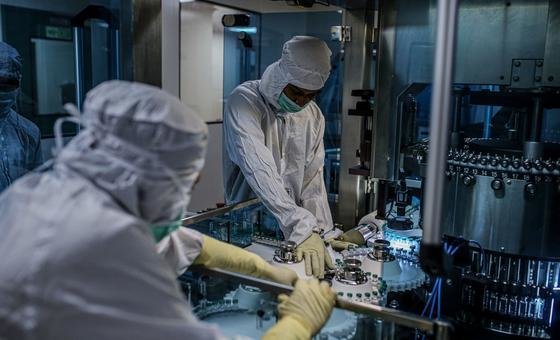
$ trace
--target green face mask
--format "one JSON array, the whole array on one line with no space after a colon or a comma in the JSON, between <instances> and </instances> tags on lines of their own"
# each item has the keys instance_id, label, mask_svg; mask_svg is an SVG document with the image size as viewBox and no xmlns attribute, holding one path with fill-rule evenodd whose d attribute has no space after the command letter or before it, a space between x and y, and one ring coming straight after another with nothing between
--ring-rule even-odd
<instances>
[{"instance_id":1,"label":"green face mask","mask_svg":"<svg viewBox=\"0 0 560 340\"><path fill-rule=\"evenodd\" d=\"M293 113L298 112L304 109L307 105L307 103L305 106L301 107L282 92L279 97L278 99L278 103L280 107L284 112L289 113Z\"/></svg>"},{"instance_id":2,"label":"green face mask","mask_svg":"<svg viewBox=\"0 0 560 340\"><path fill-rule=\"evenodd\" d=\"M156 242L160 241L166 236L178 229L178 228L182 226L182 222L183 214L181 214L178 219L169 223L165 224L161 224L151 225L152 234Z\"/></svg>"}]
</instances>

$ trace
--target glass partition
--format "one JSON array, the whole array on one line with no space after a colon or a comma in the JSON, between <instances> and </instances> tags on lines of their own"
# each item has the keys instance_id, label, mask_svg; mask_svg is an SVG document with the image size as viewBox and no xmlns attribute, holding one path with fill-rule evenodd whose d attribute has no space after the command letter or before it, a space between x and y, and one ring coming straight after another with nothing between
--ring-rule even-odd
<instances>
[{"instance_id":1,"label":"glass partition","mask_svg":"<svg viewBox=\"0 0 560 340\"><path fill-rule=\"evenodd\" d=\"M54 144L53 128L55 120L66 115L63 105L68 102L80 106L86 92L101 82L111 79L132 79L131 54L132 46L131 1L122 0L72 1L46 0L0 0L0 40L14 48L20 56L21 72L15 102L7 106L0 117L4 118L0 127L2 132L1 153L4 177L0 178L0 192L17 179L51 157ZM62 132L67 142L79 129L73 124L64 124ZM0 79L0 85L4 95L8 79Z\"/></svg>"},{"instance_id":2,"label":"glass partition","mask_svg":"<svg viewBox=\"0 0 560 340\"><path fill-rule=\"evenodd\" d=\"M394 242L395 256L406 255L398 261L402 261L403 272L400 283L394 283L389 279L392 269L383 270L384 279L374 274L366 273L368 282L375 283L372 291L361 292L362 283L353 286L349 283L345 286L339 274L343 273L350 283L352 274L359 275L356 268L350 272L345 268L351 262L336 256L336 269L325 278L337 293L337 305L330 318L316 338L321 339L408 339L434 335L439 339L445 339L450 330L450 325L442 321L432 320L399 310L398 304L387 292L393 289L410 289L414 284L414 280L419 279L418 284L424 281L424 274L415 267L416 256L399 248L399 243ZM221 270L192 267L186 273L179 277L179 282L187 300L193 308L195 314L204 321L217 324L226 336L243 336L258 339L277 322L277 295L281 293L291 293L292 287ZM220 240L243 247L278 265L276 258L283 246L282 239L273 233L262 206L258 199L248 201L188 216L183 221L183 225L197 230ZM353 251L352 263L358 263L359 253L367 249L361 248ZM386 233L385 238L395 241L395 237ZM413 279L415 273L420 273L420 278ZM396 237L402 241L403 237Z\"/></svg>"}]
</instances>

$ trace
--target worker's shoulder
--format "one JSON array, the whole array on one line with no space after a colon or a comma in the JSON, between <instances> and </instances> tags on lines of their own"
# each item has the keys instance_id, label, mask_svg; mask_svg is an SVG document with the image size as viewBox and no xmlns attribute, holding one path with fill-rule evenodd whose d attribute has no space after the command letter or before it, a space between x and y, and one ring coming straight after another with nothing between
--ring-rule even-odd
<instances>
[{"instance_id":1,"label":"worker's shoulder","mask_svg":"<svg viewBox=\"0 0 560 340\"><path fill-rule=\"evenodd\" d=\"M262 101L262 97L259 88L259 80L255 80L251 81L248 81L241 84L236 87L231 93L228 99L228 103L233 104L237 104L241 102L252 103L257 103Z\"/></svg>"},{"instance_id":2,"label":"worker's shoulder","mask_svg":"<svg viewBox=\"0 0 560 340\"><path fill-rule=\"evenodd\" d=\"M257 120L261 120L265 114L269 109L265 100L262 96L259 90L259 80L254 81L248 81L236 87L229 96L224 112L224 120L235 117L238 119L251 117Z\"/></svg>"},{"instance_id":3,"label":"worker's shoulder","mask_svg":"<svg viewBox=\"0 0 560 340\"><path fill-rule=\"evenodd\" d=\"M11 123L20 130L20 132L25 134L37 142L40 138L40 131L36 124L27 118L20 114L12 110L8 116Z\"/></svg>"}]
</instances>

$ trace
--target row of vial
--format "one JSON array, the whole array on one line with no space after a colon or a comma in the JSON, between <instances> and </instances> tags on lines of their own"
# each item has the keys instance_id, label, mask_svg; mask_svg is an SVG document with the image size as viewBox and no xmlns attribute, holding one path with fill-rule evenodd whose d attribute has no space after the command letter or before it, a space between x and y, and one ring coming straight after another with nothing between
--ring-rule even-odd
<instances>
[{"instance_id":1,"label":"row of vial","mask_svg":"<svg viewBox=\"0 0 560 340\"><path fill-rule=\"evenodd\" d=\"M502 256L495 254L486 254L483 259L480 252L472 251L472 257L473 269L475 273L478 273L495 280L510 282L519 282L528 285L538 285L550 288L555 288L560 286L560 262L544 261L529 259L514 258L509 256Z\"/></svg>"},{"instance_id":2,"label":"row of vial","mask_svg":"<svg viewBox=\"0 0 560 340\"><path fill-rule=\"evenodd\" d=\"M519 296L512 294L502 293L486 288L485 287L483 298L483 310L510 316L536 320L543 320L545 316L545 299L538 297ZM463 303L473 306L475 305L475 298L476 294L473 285L464 285L462 297Z\"/></svg>"}]
</instances>

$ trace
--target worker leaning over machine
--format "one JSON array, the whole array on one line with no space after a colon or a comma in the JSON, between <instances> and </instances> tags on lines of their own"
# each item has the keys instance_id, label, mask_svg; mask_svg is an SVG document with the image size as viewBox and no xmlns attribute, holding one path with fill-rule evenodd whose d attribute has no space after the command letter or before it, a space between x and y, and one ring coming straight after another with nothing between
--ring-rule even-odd
<instances>
[{"instance_id":1,"label":"worker leaning over machine","mask_svg":"<svg viewBox=\"0 0 560 340\"><path fill-rule=\"evenodd\" d=\"M323 239L336 237L339 231L334 229L323 177L324 155L323 137L325 126L325 121L321 110L313 100L329 77L331 52L325 42L314 37L296 36L284 44L281 59L266 68L261 80L248 81L240 85L231 93L224 112L224 180L227 203L243 201L257 196L276 219L286 239L298 244L297 252L298 260L305 260L306 274L323 278L325 267L333 269L332 261L325 247Z\"/></svg>"},{"instance_id":2,"label":"worker leaning over machine","mask_svg":"<svg viewBox=\"0 0 560 340\"><path fill-rule=\"evenodd\" d=\"M56 157L49 171L31 173L17 181L0 196L0 258L0 339L222 339L219 329L196 320L178 286L176 276L192 264L223 268L288 284L296 281L296 274L288 270L273 267L257 256L233 246L178 226L190 198L191 189L203 165L208 128L177 99L154 87L118 81L100 84L87 95L82 116L74 109L75 119L85 127ZM291 297L280 296L279 321L263 338L268 339L307 339L317 332L327 319L334 305L334 293L325 283L299 280ZM55 125L57 145L61 144L60 122Z\"/></svg>"}]
</instances>

